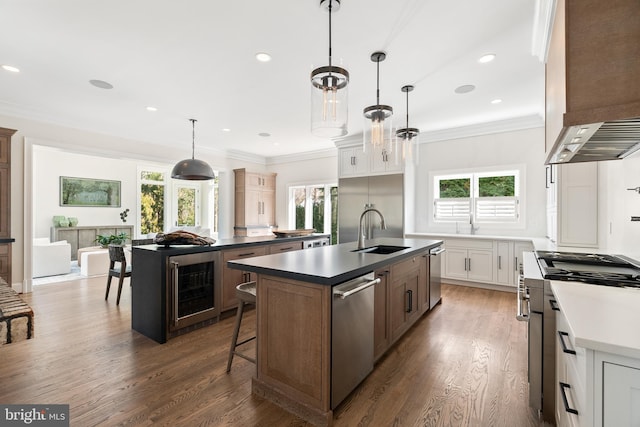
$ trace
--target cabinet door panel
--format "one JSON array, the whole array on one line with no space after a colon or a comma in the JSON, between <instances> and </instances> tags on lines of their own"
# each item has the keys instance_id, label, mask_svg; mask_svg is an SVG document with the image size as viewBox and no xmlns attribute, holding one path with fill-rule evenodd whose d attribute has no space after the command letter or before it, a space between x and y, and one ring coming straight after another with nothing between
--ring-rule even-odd
<instances>
[{"instance_id":1,"label":"cabinet door panel","mask_svg":"<svg viewBox=\"0 0 640 427\"><path fill-rule=\"evenodd\" d=\"M505 241L497 241L497 249L495 262L496 270L496 282L505 285L513 285L514 273L513 275L511 266L512 262L512 243Z\"/></svg>"},{"instance_id":2,"label":"cabinet door panel","mask_svg":"<svg viewBox=\"0 0 640 427\"><path fill-rule=\"evenodd\" d=\"M238 284L248 281L256 280L256 275L252 273L244 272L240 270L232 269L226 266L227 262L231 260L249 258L251 257L265 255L267 251L266 246L260 246L256 247L251 247L234 250L223 251L223 256L222 293L222 311L231 309L237 307L238 302L235 293L235 289Z\"/></svg>"},{"instance_id":3,"label":"cabinet door panel","mask_svg":"<svg viewBox=\"0 0 640 427\"><path fill-rule=\"evenodd\" d=\"M374 360L381 356L385 352L388 347L390 338L389 334L388 315L388 283L389 271L386 270L376 272L376 277L381 279L380 283L375 285L374 294Z\"/></svg>"},{"instance_id":4,"label":"cabinet door panel","mask_svg":"<svg viewBox=\"0 0 640 427\"><path fill-rule=\"evenodd\" d=\"M640 425L640 369L620 365L612 363L604 362L603 367L604 372L603 387L603 426L636 426Z\"/></svg>"},{"instance_id":5,"label":"cabinet door panel","mask_svg":"<svg viewBox=\"0 0 640 427\"><path fill-rule=\"evenodd\" d=\"M468 279L486 282L493 282L493 251L469 250L468 253L469 260L468 269Z\"/></svg>"},{"instance_id":6,"label":"cabinet door panel","mask_svg":"<svg viewBox=\"0 0 640 427\"><path fill-rule=\"evenodd\" d=\"M463 279L467 279L467 273L466 269L467 261L467 249L456 249L448 247L445 253L445 277Z\"/></svg>"}]
</instances>

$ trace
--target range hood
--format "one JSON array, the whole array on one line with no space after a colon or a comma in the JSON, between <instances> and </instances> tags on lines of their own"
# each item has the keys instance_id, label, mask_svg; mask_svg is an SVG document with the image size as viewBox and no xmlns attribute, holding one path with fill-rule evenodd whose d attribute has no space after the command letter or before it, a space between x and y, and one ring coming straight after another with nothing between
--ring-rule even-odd
<instances>
[{"instance_id":1,"label":"range hood","mask_svg":"<svg viewBox=\"0 0 640 427\"><path fill-rule=\"evenodd\" d=\"M623 159L640 149L640 23L640 0L557 0L546 67L546 164L586 162Z\"/></svg>"}]
</instances>

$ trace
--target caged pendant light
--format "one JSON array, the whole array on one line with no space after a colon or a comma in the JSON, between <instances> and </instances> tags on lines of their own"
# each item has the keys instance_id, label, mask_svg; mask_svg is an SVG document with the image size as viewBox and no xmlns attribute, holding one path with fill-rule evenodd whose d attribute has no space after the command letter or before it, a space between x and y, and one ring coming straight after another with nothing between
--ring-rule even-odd
<instances>
[{"instance_id":1,"label":"caged pendant light","mask_svg":"<svg viewBox=\"0 0 640 427\"><path fill-rule=\"evenodd\" d=\"M406 93L406 127L398 129L396 132L397 144L401 145L398 151L401 151L403 161L407 164L412 163L417 164L418 162L419 129L409 127L409 92L413 91L414 86L410 85L406 85L401 88L402 92ZM398 159L398 153L396 153L396 162Z\"/></svg>"},{"instance_id":2,"label":"caged pendant light","mask_svg":"<svg viewBox=\"0 0 640 427\"><path fill-rule=\"evenodd\" d=\"M183 160L177 163L172 170L171 177L175 179L188 180L207 180L214 179L215 177L213 170L206 162L194 158L195 144L195 119L189 119L192 123L192 158Z\"/></svg>"},{"instance_id":3,"label":"caged pendant light","mask_svg":"<svg viewBox=\"0 0 640 427\"><path fill-rule=\"evenodd\" d=\"M326 138L333 138L347 135L348 107L348 92L347 87L349 80L349 74L346 69L332 65L331 24L332 11L338 11L342 0L320 0L320 6L328 9L329 19L329 65L314 69L311 73L311 130L314 135Z\"/></svg>"},{"instance_id":4,"label":"caged pendant light","mask_svg":"<svg viewBox=\"0 0 640 427\"><path fill-rule=\"evenodd\" d=\"M371 130L363 132L363 150L367 151L367 145L369 145L374 149L380 149L384 151L391 152L393 135L392 128L392 120L393 110L391 106L385 105L380 105L379 96L379 64L386 59L386 53L378 51L371 54L371 61L377 63L377 77L376 104L363 109L365 120L365 130L369 125Z\"/></svg>"}]
</instances>

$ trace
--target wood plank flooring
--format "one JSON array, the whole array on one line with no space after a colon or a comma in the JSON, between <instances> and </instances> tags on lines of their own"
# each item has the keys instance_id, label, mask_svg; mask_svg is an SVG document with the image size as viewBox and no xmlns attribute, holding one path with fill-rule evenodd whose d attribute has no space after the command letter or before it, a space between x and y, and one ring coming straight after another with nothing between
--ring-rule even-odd
<instances>
[{"instance_id":1,"label":"wood plank flooring","mask_svg":"<svg viewBox=\"0 0 640 427\"><path fill-rule=\"evenodd\" d=\"M115 303L115 292L104 302L105 276L69 282L38 286L34 292L23 296L35 311L35 339L0 347L0 404L70 404L71 426L142 426L155 424L170 426L302 426L309 425L271 403L251 395L251 380L255 366L241 358L235 358L231 374L225 374L226 362L234 318L228 317L213 325L176 338L161 345L130 329L130 290L126 280L119 308ZM515 294L443 284L443 303L422 318L378 363L375 370L334 412L334 426L540 426L528 405L526 342L526 324L515 320ZM244 319L242 335L252 334L256 314L251 310Z\"/></svg>"}]
</instances>

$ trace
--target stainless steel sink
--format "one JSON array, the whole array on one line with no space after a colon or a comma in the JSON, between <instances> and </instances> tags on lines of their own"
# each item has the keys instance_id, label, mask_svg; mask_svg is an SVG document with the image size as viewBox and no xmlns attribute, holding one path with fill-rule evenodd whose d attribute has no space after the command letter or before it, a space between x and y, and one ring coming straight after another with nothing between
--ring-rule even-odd
<instances>
[{"instance_id":1,"label":"stainless steel sink","mask_svg":"<svg viewBox=\"0 0 640 427\"><path fill-rule=\"evenodd\" d=\"M379 246L374 246L366 248L353 250L352 252L364 253L379 254L391 254L409 248L409 247L398 246L382 245L377 245Z\"/></svg>"}]
</instances>

